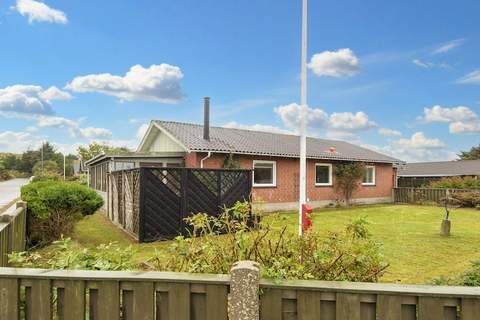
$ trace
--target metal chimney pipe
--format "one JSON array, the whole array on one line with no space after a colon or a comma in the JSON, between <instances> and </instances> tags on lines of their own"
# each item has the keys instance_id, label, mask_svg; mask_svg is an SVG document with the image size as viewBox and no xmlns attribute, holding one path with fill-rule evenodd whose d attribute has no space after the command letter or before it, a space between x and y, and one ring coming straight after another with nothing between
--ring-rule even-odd
<instances>
[{"instance_id":1,"label":"metal chimney pipe","mask_svg":"<svg viewBox=\"0 0 480 320\"><path fill-rule=\"evenodd\" d=\"M203 138L206 140L210 140L209 131L210 127L209 123L210 109L210 97L205 97L204 100L204 115L203 134Z\"/></svg>"}]
</instances>

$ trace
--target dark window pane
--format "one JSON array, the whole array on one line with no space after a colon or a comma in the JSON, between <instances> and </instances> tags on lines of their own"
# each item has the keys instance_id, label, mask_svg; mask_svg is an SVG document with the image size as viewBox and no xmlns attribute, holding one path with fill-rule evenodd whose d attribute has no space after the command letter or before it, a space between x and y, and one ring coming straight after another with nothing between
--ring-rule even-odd
<instances>
[{"instance_id":1,"label":"dark window pane","mask_svg":"<svg viewBox=\"0 0 480 320\"><path fill-rule=\"evenodd\" d=\"M273 164L255 164L254 173L254 183L257 184L273 184Z\"/></svg>"},{"instance_id":2,"label":"dark window pane","mask_svg":"<svg viewBox=\"0 0 480 320\"><path fill-rule=\"evenodd\" d=\"M316 183L320 183L325 184L330 183L329 179L330 177L330 167L328 166L316 166Z\"/></svg>"}]
</instances>

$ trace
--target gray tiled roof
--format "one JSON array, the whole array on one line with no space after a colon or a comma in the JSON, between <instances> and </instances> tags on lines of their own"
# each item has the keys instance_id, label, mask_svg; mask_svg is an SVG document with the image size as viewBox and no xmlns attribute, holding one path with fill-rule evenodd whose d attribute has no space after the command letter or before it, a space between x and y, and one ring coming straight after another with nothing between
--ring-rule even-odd
<instances>
[{"instance_id":1,"label":"gray tiled roof","mask_svg":"<svg viewBox=\"0 0 480 320\"><path fill-rule=\"evenodd\" d=\"M210 140L208 141L203 139L203 125L157 120L156 124L160 126L166 130L186 146L189 150L198 151L226 152L231 153L263 155L283 157L299 157L299 137L295 135L282 134L238 129L219 127L210 127ZM307 158L377 162L394 163L402 162L399 160L359 146L342 141L311 138L307 138ZM336 147L336 153L329 152L330 147Z\"/></svg>"},{"instance_id":2,"label":"gray tiled roof","mask_svg":"<svg viewBox=\"0 0 480 320\"><path fill-rule=\"evenodd\" d=\"M460 161L429 162L409 163L398 171L398 176L450 176L473 175L480 175L480 160L464 160Z\"/></svg>"}]
</instances>

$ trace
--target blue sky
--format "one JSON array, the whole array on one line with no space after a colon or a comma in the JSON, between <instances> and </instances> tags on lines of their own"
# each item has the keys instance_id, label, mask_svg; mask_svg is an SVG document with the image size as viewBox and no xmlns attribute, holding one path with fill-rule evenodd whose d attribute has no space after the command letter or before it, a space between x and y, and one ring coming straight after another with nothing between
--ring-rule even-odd
<instances>
[{"instance_id":1,"label":"blue sky","mask_svg":"<svg viewBox=\"0 0 480 320\"><path fill-rule=\"evenodd\" d=\"M299 108L300 26L301 1L119 1L1 0L0 5L0 35L3 44L0 54L0 151L18 152L35 147L44 140L53 141L61 150L72 151L79 145L94 141L136 147L142 129L152 118L200 123L202 119L202 96L212 96L212 123L216 125L283 132L294 132L298 121ZM455 154L480 142L480 1L318 1L310 0L309 13L308 74L309 135L347 140L411 161L453 159Z\"/></svg>"}]
</instances>

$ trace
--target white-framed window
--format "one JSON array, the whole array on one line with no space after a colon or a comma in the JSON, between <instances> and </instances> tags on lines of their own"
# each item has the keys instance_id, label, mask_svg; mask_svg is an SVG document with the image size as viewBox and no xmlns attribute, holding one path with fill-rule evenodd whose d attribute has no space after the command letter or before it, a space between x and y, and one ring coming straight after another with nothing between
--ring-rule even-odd
<instances>
[{"instance_id":1,"label":"white-framed window","mask_svg":"<svg viewBox=\"0 0 480 320\"><path fill-rule=\"evenodd\" d=\"M332 186L332 164L326 163L316 163L315 166L315 185L318 186Z\"/></svg>"},{"instance_id":2,"label":"white-framed window","mask_svg":"<svg viewBox=\"0 0 480 320\"><path fill-rule=\"evenodd\" d=\"M276 161L257 160L253 160L253 187L276 187Z\"/></svg>"},{"instance_id":3,"label":"white-framed window","mask_svg":"<svg viewBox=\"0 0 480 320\"><path fill-rule=\"evenodd\" d=\"M362 185L375 185L375 166L371 165L365 167L365 171L362 183Z\"/></svg>"}]
</instances>

